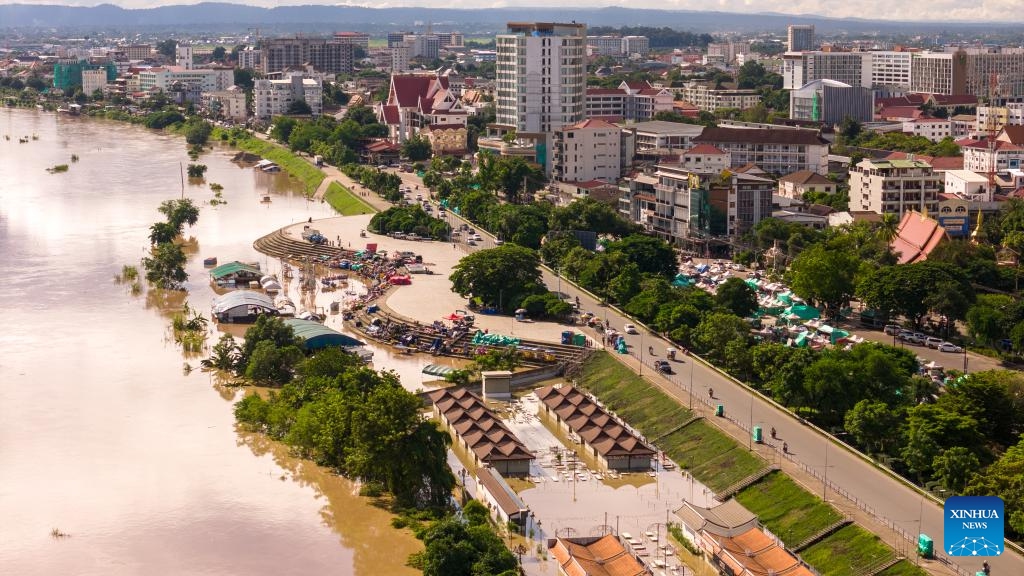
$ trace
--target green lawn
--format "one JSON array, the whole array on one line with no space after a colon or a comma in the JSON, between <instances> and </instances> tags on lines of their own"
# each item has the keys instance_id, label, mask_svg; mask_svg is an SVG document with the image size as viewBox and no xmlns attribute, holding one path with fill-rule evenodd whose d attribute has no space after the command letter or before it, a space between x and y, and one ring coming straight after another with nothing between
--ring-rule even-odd
<instances>
[{"instance_id":1,"label":"green lawn","mask_svg":"<svg viewBox=\"0 0 1024 576\"><path fill-rule=\"evenodd\" d=\"M304 159L299 157L284 147L254 137L236 140L236 147L244 151L261 156L278 164L283 170L303 184L304 191L307 196L313 195L325 177L324 173Z\"/></svg>"},{"instance_id":2,"label":"green lawn","mask_svg":"<svg viewBox=\"0 0 1024 576\"><path fill-rule=\"evenodd\" d=\"M928 576L928 572L920 567L915 565L912 561L904 559L893 566L880 573L878 576Z\"/></svg>"},{"instance_id":3,"label":"green lawn","mask_svg":"<svg viewBox=\"0 0 1024 576\"><path fill-rule=\"evenodd\" d=\"M643 432L648 438L653 439L691 418L691 413L672 398L642 378L606 352L598 352L585 364L580 382L581 386L594 394L607 406L632 426Z\"/></svg>"},{"instance_id":4,"label":"green lawn","mask_svg":"<svg viewBox=\"0 0 1024 576\"><path fill-rule=\"evenodd\" d=\"M821 573L831 576L862 576L867 568L874 567L885 559L894 557L894 552L879 538L856 525L848 525L827 538L804 550L801 554L804 560Z\"/></svg>"},{"instance_id":5,"label":"green lawn","mask_svg":"<svg viewBox=\"0 0 1024 576\"><path fill-rule=\"evenodd\" d=\"M773 472L755 484L737 493L737 500L760 518L761 522L789 546L794 546L843 518L834 508L808 492L788 477L780 472Z\"/></svg>"},{"instance_id":6,"label":"green lawn","mask_svg":"<svg viewBox=\"0 0 1024 576\"><path fill-rule=\"evenodd\" d=\"M340 214L344 216L367 214L371 214L375 212L373 208L338 182L331 182L326 191L324 197L327 202Z\"/></svg>"},{"instance_id":7,"label":"green lawn","mask_svg":"<svg viewBox=\"0 0 1024 576\"><path fill-rule=\"evenodd\" d=\"M765 463L729 437L712 426L699 420L665 437L660 437L690 418L692 414L677 401L639 376L606 352L598 352L584 366L580 384L594 394L611 410L650 439L660 438L656 444L674 461L687 468L694 477L714 490L721 490L764 468Z\"/></svg>"},{"instance_id":8,"label":"green lawn","mask_svg":"<svg viewBox=\"0 0 1024 576\"><path fill-rule=\"evenodd\" d=\"M757 472L765 467L765 462L713 426L703 421L697 421L674 433L660 440L659 445L673 460L685 468L698 480L713 490L720 491Z\"/></svg>"}]
</instances>

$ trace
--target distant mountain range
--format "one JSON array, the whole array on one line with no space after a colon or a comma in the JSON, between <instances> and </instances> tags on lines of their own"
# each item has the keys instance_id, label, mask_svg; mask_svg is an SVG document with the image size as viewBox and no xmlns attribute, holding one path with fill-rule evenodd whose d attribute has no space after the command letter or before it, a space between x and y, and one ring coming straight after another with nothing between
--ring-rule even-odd
<instances>
[{"instance_id":1,"label":"distant mountain range","mask_svg":"<svg viewBox=\"0 0 1024 576\"><path fill-rule=\"evenodd\" d=\"M801 23L814 24L823 33L846 31L853 33L879 32L912 34L945 31L991 30L996 27L1011 28L991 23L913 22L879 21L784 15L775 13L744 14L736 13L637 9L617 7L585 9L557 8L499 8L489 9L375 8L313 5L266 8L236 4L210 2L190 5L173 5L147 9L127 9L108 4L91 7L15 4L0 5L0 28L130 29L187 27L191 30L241 30L257 26L269 30L317 30L340 29L373 31L412 27L415 22L431 22L438 29L493 31L501 28L506 21L580 21L592 26L664 26L701 32L740 31L784 31L787 24Z\"/></svg>"}]
</instances>

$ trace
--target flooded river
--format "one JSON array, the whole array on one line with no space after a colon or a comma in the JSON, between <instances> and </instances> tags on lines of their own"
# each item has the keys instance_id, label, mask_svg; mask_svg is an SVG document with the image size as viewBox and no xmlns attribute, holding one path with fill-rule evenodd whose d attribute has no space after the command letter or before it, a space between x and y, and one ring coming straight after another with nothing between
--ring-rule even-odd
<instances>
[{"instance_id":1,"label":"flooded river","mask_svg":"<svg viewBox=\"0 0 1024 576\"><path fill-rule=\"evenodd\" d=\"M57 116L32 110L0 110L0 354L0 573L21 575L236 574L414 574L403 562L419 545L410 534L389 528L390 516L354 495L353 485L307 462L291 459L281 447L259 436L236 433L231 412L235 391L214 385L210 375L197 371L184 375L182 354L168 338L168 320L158 297L132 294L112 280L123 264L136 264L145 252L149 225L161 218L155 207L181 193L179 165L189 163L183 139L120 123ZM288 223L330 216L329 206L307 202L285 176L264 174L232 164L227 150L204 154L200 161L209 167L204 185L186 185L185 194L203 205L198 225L185 233L198 239L198 251L189 258L189 300L206 313L212 294L201 258L266 260L250 247L254 238ZM209 207L213 182L223 184L226 206ZM46 168L69 163L67 173L47 173ZM266 193L273 197L268 205L259 201ZM416 371L399 365L400 373Z\"/></svg>"}]
</instances>

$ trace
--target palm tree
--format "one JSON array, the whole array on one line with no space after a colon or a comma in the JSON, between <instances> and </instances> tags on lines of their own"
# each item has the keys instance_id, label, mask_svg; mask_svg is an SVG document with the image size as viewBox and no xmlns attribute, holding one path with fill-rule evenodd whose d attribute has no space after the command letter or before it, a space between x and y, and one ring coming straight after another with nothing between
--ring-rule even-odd
<instances>
[{"instance_id":1,"label":"palm tree","mask_svg":"<svg viewBox=\"0 0 1024 576\"><path fill-rule=\"evenodd\" d=\"M891 213L887 213L882 215L877 231L878 238L888 244L896 237L899 224L899 220L896 214Z\"/></svg>"}]
</instances>

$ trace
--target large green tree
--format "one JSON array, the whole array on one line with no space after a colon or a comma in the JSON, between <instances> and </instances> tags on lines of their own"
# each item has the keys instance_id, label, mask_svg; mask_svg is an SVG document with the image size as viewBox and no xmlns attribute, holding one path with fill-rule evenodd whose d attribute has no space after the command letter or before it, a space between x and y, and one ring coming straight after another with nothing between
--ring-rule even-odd
<instances>
[{"instance_id":1,"label":"large green tree","mask_svg":"<svg viewBox=\"0 0 1024 576\"><path fill-rule=\"evenodd\" d=\"M823 305L827 315L834 316L839 313L839 308L847 303L854 296L855 277L860 261L855 255L844 251L833 250L820 243L813 245L801 252L793 262L790 270L791 278L791 287L796 294L815 304Z\"/></svg>"},{"instance_id":2,"label":"large green tree","mask_svg":"<svg viewBox=\"0 0 1024 576\"><path fill-rule=\"evenodd\" d=\"M146 277L149 282L162 289L172 289L180 287L187 279L188 275L184 269L186 257L182 249L179 245L169 242L164 242L152 248L151 256L143 258L143 265L146 271Z\"/></svg>"},{"instance_id":3,"label":"large green tree","mask_svg":"<svg viewBox=\"0 0 1024 576\"><path fill-rule=\"evenodd\" d=\"M472 253L463 258L455 267L450 277L453 291L464 297L477 297L485 304L497 305L502 310L514 310L525 297L543 291L537 251L513 244L506 244L501 246Z\"/></svg>"},{"instance_id":4,"label":"large green tree","mask_svg":"<svg viewBox=\"0 0 1024 576\"><path fill-rule=\"evenodd\" d=\"M402 156L413 162L426 160L430 158L432 153L432 148L429 140L422 136L418 135L414 135L403 143L401 149Z\"/></svg>"},{"instance_id":5,"label":"large green tree","mask_svg":"<svg viewBox=\"0 0 1024 576\"><path fill-rule=\"evenodd\" d=\"M741 279L734 277L728 279L718 286L715 297L717 303L739 317L747 317L757 311L759 306L756 292Z\"/></svg>"},{"instance_id":6,"label":"large green tree","mask_svg":"<svg viewBox=\"0 0 1024 576\"><path fill-rule=\"evenodd\" d=\"M610 244L607 249L611 253L621 253L625 255L629 262L636 264L641 272L670 277L674 276L677 271L677 266L675 254L671 246L664 240L647 235L633 234Z\"/></svg>"}]
</instances>

